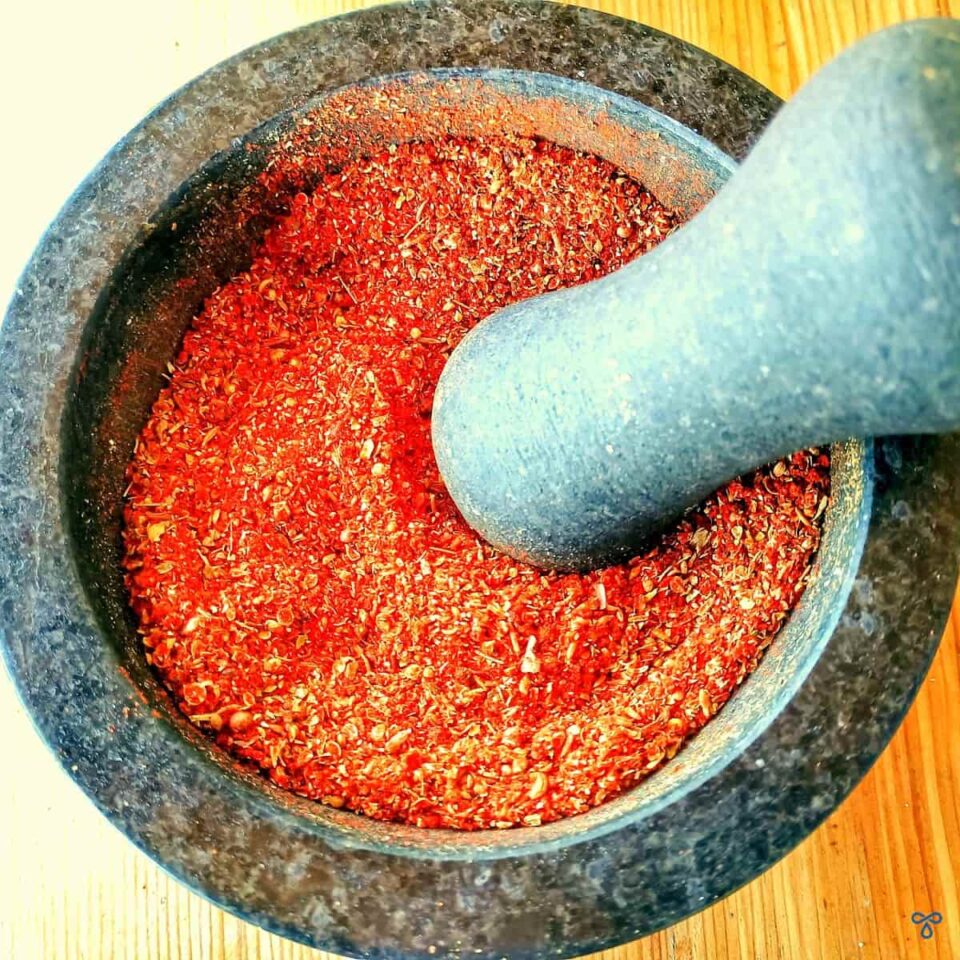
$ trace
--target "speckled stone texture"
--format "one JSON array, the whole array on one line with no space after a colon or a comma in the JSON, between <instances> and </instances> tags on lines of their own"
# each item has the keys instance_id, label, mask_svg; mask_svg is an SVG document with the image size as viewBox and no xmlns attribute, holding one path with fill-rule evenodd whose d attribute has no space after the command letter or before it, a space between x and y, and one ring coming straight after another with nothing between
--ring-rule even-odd
<instances>
[{"instance_id":1,"label":"speckled stone texture","mask_svg":"<svg viewBox=\"0 0 960 960\"><path fill-rule=\"evenodd\" d=\"M320 23L258 46L215 68L168 100L109 155L65 207L26 268L0 334L0 635L8 665L38 729L73 777L120 830L184 882L223 906L274 931L344 954L373 957L570 956L633 939L696 911L755 876L797 843L839 803L875 759L905 711L933 654L951 599L960 503L955 476L960 444L956 437L891 440L846 449L851 477L874 482L849 489L849 518L840 511L832 606L809 614L820 640L806 648L813 658L779 676L774 657L791 655L789 642L770 651L771 684L782 684L775 708L753 719L750 737L732 743L698 778L683 778L684 751L675 790L653 786L643 803L625 797L587 819L507 834L459 836L357 823L357 818L281 796L257 777L234 765L182 721L132 650L132 633L82 583L92 563L72 541L66 518L85 504L64 505L61 487L71 475L75 438L64 446L64 421L85 371L74 369L87 321L110 307L109 284L119 261L152 233L151 216L211 156L274 115L343 83L414 68L481 65L536 70L589 82L663 110L739 160L772 115L778 102L748 78L694 48L634 24L582 10L510 0L475 3L423 3L368 11ZM733 701L711 727L741 708ZM666 769L648 783L670 783Z\"/></svg>"}]
</instances>

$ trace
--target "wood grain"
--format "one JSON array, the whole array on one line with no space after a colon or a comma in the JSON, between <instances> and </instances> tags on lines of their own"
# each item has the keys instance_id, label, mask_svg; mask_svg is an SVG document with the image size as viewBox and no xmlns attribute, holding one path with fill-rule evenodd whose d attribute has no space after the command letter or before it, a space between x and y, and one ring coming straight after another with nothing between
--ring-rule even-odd
<instances>
[{"instance_id":1,"label":"wood grain","mask_svg":"<svg viewBox=\"0 0 960 960\"><path fill-rule=\"evenodd\" d=\"M801 960L960 958L960 808L960 615L956 606L938 656L906 721L875 767L842 807L809 839L761 878L695 917L637 943L596 955L604 960L733 960L750 957ZM74 184L107 147L166 93L218 60L252 43L310 20L369 4L352 2L195 2L176 0L148 8L115 0L92 0L84 5L20 4L7 22L1 81L4 91L31 91L30 97L11 96L4 127L33 148L4 151L1 202L8 227L2 239L0 293L6 294L41 229ZM41 746L3 676L0 680L0 722L11 750L0 790L0 957L18 960L317 960L330 956L283 941L221 912L167 877L104 821ZM899 20L921 16L960 16L960 0L608 0L584 5L640 20L688 40L737 65L785 98L820 64L863 34ZM921 941L909 914L936 909L945 917L932 940Z\"/></svg>"}]
</instances>

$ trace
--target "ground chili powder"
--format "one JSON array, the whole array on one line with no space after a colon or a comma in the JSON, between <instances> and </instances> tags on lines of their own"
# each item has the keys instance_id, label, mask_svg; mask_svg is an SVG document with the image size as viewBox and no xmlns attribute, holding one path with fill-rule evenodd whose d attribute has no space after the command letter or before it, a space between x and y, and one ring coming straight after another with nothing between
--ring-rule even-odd
<instances>
[{"instance_id":1,"label":"ground chili powder","mask_svg":"<svg viewBox=\"0 0 960 960\"><path fill-rule=\"evenodd\" d=\"M587 810L648 776L714 714L751 670L803 590L827 498L829 457L822 451L801 452L719 492L648 552L626 564L585 575L542 573L496 553L468 530L443 488L429 443L431 395L447 355L473 323L511 301L603 275L656 245L677 223L643 187L600 159L529 139L489 138L397 146L327 176L270 229L250 268L211 296L188 333L139 441L129 471L124 568L148 656L186 714L227 750L258 765L276 784L331 805L422 826L467 829L535 825Z\"/></svg>"}]
</instances>

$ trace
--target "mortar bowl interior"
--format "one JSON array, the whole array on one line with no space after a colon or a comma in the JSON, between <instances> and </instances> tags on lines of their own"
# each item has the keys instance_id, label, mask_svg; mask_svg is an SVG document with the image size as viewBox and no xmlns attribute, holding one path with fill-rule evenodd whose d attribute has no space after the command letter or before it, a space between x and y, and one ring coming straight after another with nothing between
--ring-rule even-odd
<instances>
[{"instance_id":1,"label":"mortar bowl interior","mask_svg":"<svg viewBox=\"0 0 960 960\"><path fill-rule=\"evenodd\" d=\"M541 138L604 157L646 185L662 202L688 217L695 216L731 173L736 162L690 130L648 107L589 85L545 74L476 68L439 70L375 80L325 94L269 121L212 158L158 209L122 258L100 294L84 330L63 415L59 483L75 568L100 626L102 641L172 732L202 754L234 790L243 790L266 816L283 816L337 844L413 856L472 859L541 851L598 836L664 808L727 765L749 745L785 707L816 662L840 617L861 555L870 505L869 444L855 439L832 447L831 500L825 515L823 539L807 591L760 664L723 710L673 759L636 788L586 814L540 827L464 834L381 823L291 796L231 759L195 730L177 709L146 664L122 582L119 561L125 467L187 325L216 287L249 264L255 243L295 190L310 189L312 181L294 180L268 193L258 178L276 151L309 151L324 158L323 169L333 170L391 143L453 135L472 137L505 132Z\"/></svg>"}]
</instances>

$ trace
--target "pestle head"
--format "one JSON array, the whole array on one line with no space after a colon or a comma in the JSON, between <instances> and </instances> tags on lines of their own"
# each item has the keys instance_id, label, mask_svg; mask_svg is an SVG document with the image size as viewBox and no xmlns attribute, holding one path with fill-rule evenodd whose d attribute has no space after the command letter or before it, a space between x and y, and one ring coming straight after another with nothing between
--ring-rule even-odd
<instances>
[{"instance_id":1,"label":"pestle head","mask_svg":"<svg viewBox=\"0 0 960 960\"><path fill-rule=\"evenodd\" d=\"M437 385L432 424L435 455L449 491L469 524L500 550L545 568L586 569L627 558L647 539L732 477L801 448L856 436L944 431L960 427L960 21L924 20L900 25L866 38L822 69L777 116L744 163L706 209L647 255L601 280L513 305L480 323L453 352Z\"/></svg>"}]
</instances>

